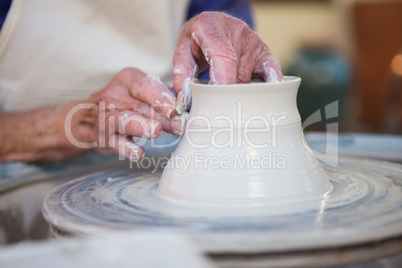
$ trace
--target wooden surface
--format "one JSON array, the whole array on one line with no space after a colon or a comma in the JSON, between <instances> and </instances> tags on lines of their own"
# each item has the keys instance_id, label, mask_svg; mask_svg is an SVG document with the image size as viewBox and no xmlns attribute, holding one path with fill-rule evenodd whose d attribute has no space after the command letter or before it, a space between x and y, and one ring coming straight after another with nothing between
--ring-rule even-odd
<instances>
[{"instance_id":1,"label":"wooden surface","mask_svg":"<svg viewBox=\"0 0 402 268\"><path fill-rule=\"evenodd\" d=\"M387 126L389 121L398 120L396 114L387 115L389 107L392 102L394 97L390 93L394 78L391 72L390 65L393 58L402 51L402 1L363 1L355 4L353 10L353 17L356 46L356 75L358 91L358 97L360 104L360 119L365 123L371 126L374 131L387 131ZM399 111L401 108L401 102L399 102ZM399 92L401 89L399 84Z\"/></svg>"}]
</instances>

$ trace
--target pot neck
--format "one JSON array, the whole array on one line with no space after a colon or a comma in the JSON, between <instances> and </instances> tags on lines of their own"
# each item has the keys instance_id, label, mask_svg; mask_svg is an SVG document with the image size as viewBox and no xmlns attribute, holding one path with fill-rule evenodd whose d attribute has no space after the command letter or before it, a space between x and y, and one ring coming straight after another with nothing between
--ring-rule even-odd
<instances>
[{"instance_id":1,"label":"pot neck","mask_svg":"<svg viewBox=\"0 0 402 268\"><path fill-rule=\"evenodd\" d=\"M197 124L197 121L209 121L212 127L217 127L228 126L228 123L222 121L232 121L234 127L241 126L252 120L251 125L265 124L264 118L271 123L280 119L279 124L287 124L300 123L300 117L296 103L297 92L301 79L297 77L285 77L285 81L277 83L258 82L247 84L221 85L209 85L204 81L196 79L192 82L193 101L189 119L193 124ZM190 120L193 117L199 117L201 120Z\"/></svg>"}]
</instances>

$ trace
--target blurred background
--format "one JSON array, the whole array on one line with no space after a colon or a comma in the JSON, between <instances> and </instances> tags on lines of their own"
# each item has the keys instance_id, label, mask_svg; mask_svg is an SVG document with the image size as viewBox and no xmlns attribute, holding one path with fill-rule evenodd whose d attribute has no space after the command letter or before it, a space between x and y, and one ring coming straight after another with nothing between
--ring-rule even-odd
<instances>
[{"instance_id":1,"label":"blurred background","mask_svg":"<svg viewBox=\"0 0 402 268\"><path fill-rule=\"evenodd\" d=\"M275 57L281 62L284 75L295 75L303 78L298 97L298 105L303 121L316 111L320 112L322 119L339 120L339 130L343 132L367 132L401 134L402 128L402 1L398 0L252 0L255 17L256 31L269 46ZM330 118L325 113L325 106L338 101L339 107L338 118ZM324 120L310 125L306 130L324 130L328 121Z\"/></svg>"}]
</instances>

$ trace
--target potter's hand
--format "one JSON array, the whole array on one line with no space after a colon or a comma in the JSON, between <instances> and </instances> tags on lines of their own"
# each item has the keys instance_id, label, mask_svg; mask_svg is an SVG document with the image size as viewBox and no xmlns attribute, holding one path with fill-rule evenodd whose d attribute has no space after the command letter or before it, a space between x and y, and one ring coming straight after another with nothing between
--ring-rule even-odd
<instances>
[{"instance_id":1,"label":"potter's hand","mask_svg":"<svg viewBox=\"0 0 402 268\"><path fill-rule=\"evenodd\" d=\"M83 154L90 151L97 151L103 153L119 153L135 161L144 156L144 149L133 142L132 137L142 137L148 139L159 136L163 130L176 135L182 135L184 126L184 118L175 116L176 97L172 92L155 77L147 75L137 69L127 68L118 73L105 88L93 94L87 99L74 101L58 106L39 109L25 112L11 113L0 112L0 121L3 125L0 129L0 162L8 161L45 162L55 161Z\"/></svg>"},{"instance_id":2,"label":"potter's hand","mask_svg":"<svg viewBox=\"0 0 402 268\"><path fill-rule=\"evenodd\" d=\"M89 102L95 103L98 109L95 113L98 117L93 120L95 124L94 140L105 141L104 147L98 146L97 151L108 153L113 152L119 153L134 161L141 159L144 154L144 149L139 145L133 142L132 137L138 137L147 139L151 139L159 136L163 130L174 135L182 135L184 131L184 118L176 117L176 96L156 76L148 75L137 69L131 68L126 68L118 73L108 85L102 90L92 95ZM103 126L99 123L104 119L100 118L104 112L105 122ZM114 123L109 120L114 119Z\"/></svg>"},{"instance_id":3,"label":"potter's hand","mask_svg":"<svg viewBox=\"0 0 402 268\"><path fill-rule=\"evenodd\" d=\"M273 81L279 81L283 80L280 65L273 57L267 45L260 39L256 33L249 29L246 23L230 16L216 12L204 12L185 23L175 50L173 62L174 66L174 88L178 94L178 104L177 111L180 113L190 108L191 102L191 93L189 83L196 74L206 69L209 64L210 83L217 84L250 83L253 74L264 78L266 82Z\"/></svg>"}]
</instances>

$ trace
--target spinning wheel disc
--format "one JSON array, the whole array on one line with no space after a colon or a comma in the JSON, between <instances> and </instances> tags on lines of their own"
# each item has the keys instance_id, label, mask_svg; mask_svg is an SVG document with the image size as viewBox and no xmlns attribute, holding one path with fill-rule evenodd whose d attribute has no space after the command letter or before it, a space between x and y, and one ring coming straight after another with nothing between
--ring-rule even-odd
<instances>
[{"instance_id":1,"label":"spinning wheel disc","mask_svg":"<svg viewBox=\"0 0 402 268\"><path fill-rule=\"evenodd\" d=\"M73 180L56 188L45 197L43 203L43 214L52 227L60 231L75 234L85 234L98 235L111 230L138 229L168 230L172 232L185 232L194 237L203 249L209 252L280 252L285 251L336 247L377 241L402 235L402 166L393 163L342 157L338 167L324 166L334 189L327 196L318 210L303 211L302 206L299 213L290 213L286 205L282 207L257 206L251 207L241 207L197 206L169 201L160 197L156 191L161 173L135 177L131 171L106 171Z\"/></svg>"}]
</instances>

